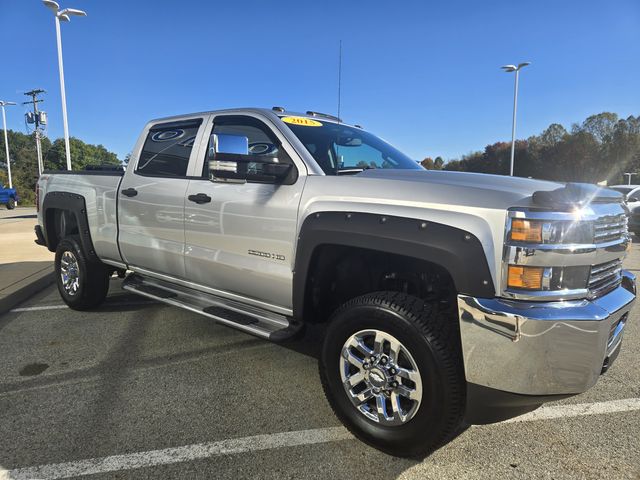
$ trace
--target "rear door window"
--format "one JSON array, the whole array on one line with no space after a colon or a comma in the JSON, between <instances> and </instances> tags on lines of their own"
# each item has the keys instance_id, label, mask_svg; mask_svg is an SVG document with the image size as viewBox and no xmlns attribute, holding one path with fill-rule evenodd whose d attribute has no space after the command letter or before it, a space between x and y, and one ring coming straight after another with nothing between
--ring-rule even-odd
<instances>
[{"instance_id":1,"label":"rear door window","mask_svg":"<svg viewBox=\"0 0 640 480\"><path fill-rule=\"evenodd\" d=\"M144 144L135 172L140 175L159 177L186 177L189 161L197 133L202 123L202 119L195 119L182 122L175 122L155 125L150 129Z\"/></svg>"}]
</instances>

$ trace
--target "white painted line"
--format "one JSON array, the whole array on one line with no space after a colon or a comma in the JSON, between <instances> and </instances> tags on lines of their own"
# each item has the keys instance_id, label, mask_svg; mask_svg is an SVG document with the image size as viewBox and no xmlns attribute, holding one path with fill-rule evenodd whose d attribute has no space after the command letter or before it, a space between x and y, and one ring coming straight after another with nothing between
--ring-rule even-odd
<instances>
[{"instance_id":1,"label":"white painted line","mask_svg":"<svg viewBox=\"0 0 640 480\"><path fill-rule=\"evenodd\" d=\"M339 441L352 438L345 428L341 427L326 428L261 435L179 447L174 448L105 457L58 464L53 464L8 471L8 479L12 480L33 479L61 479L84 475L98 474L192 461L220 455L225 455L279 448ZM0 479L2 479L2 471L0 471Z\"/></svg>"},{"instance_id":2,"label":"white painted line","mask_svg":"<svg viewBox=\"0 0 640 480\"><path fill-rule=\"evenodd\" d=\"M593 403L573 404L559 405L543 407L527 414L507 420L502 423L509 423L535 421L590 415L605 414L630 411L640 410L640 398L630 398Z\"/></svg>"},{"instance_id":3,"label":"white painted line","mask_svg":"<svg viewBox=\"0 0 640 480\"><path fill-rule=\"evenodd\" d=\"M51 305L47 306L41 306L29 307L15 308L10 310L10 312L14 313L21 312L37 311L52 310L61 309L65 309L69 308L65 305Z\"/></svg>"},{"instance_id":4,"label":"white painted line","mask_svg":"<svg viewBox=\"0 0 640 480\"><path fill-rule=\"evenodd\" d=\"M41 306L27 307L15 308L9 311L15 313L23 312L40 311L66 309L68 308L67 305L48 305L46 306ZM105 306L116 306L114 307L125 306L147 305L156 304L161 305L161 303L154 301L136 301L136 302L105 304Z\"/></svg>"},{"instance_id":5,"label":"white painted line","mask_svg":"<svg viewBox=\"0 0 640 480\"><path fill-rule=\"evenodd\" d=\"M311 445L353 439L352 435L343 427L332 427L261 435L186 446L126 454L61 463L22 468L9 471L0 469L0 480L43 479L62 479L78 476L113 472L185 462L218 456L305 445ZM524 422L640 410L640 397L626 399L582 404L550 406L501 423Z\"/></svg>"}]
</instances>

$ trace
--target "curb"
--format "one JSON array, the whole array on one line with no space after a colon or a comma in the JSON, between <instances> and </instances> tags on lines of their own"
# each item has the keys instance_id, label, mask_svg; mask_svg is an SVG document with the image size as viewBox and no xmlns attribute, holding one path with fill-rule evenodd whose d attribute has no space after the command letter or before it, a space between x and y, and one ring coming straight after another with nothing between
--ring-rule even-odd
<instances>
[{"instance_id":1,"label":"curb","mask_svg":"<svg viewBox=\"0 0 640 480\"><path fill-rule=\"evenodd\" d=\"M33 295L54 283L54 276L53 265L44 269L19 282L16 287L1 295L0 296L0 315L4 314Z\"/></svg>"}]
</instances>

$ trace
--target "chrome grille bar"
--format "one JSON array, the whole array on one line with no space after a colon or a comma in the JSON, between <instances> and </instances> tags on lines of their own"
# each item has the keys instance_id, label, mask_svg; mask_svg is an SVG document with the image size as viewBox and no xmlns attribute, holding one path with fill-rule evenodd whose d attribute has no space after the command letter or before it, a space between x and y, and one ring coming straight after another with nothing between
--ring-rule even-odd
<instances>
[{"instance_id":1,"label":"chrome grille bar","mask_svg":"<svg viewBox=\"0 0 640 480\"><path fill-rule=\"evenodd\" d=\"M592 299L598 297L617 287L621 283L622 275L622 259L618 259L613 261L602 264L592 266L588 283L589 295Z\"/></svg>"},{"instance_id":2,"label":"chrome grille bar","mask_svg":"<svg viewBox=\"0 0 640 480\"><path fill-rule=\"evenodd\" d=\"M598 244L615 240L621 239L627 235L628 231L627 223L628 221L625 213L613 216L603 216L594 221L594 243Z\"/></svg>"}]
</instances>

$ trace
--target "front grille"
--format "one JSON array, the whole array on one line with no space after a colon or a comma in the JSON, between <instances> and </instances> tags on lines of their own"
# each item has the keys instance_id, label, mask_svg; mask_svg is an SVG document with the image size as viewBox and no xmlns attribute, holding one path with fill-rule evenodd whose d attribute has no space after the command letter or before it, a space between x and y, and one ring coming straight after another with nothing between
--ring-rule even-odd
<instances>
[{"instance_id":1,"label":"front grille","mask_svg":"<svg viewBox=\"0 0 640 480\"><path fill-rule=\"evenodd\" d=\"M591 269L588 284L588 288L592 299L603 295L616 288L620 285L622 278L622 259L616 259L616 260L592 266Z\"/></svg>"},{"instance_id":2,"label":"front grille","mask_svg":"<svg viewBox=\"0 0 640 480\"><path fill-rule=\"evenodd\" d=\"M594 243L599 244L606 243L618 240L621 240L628 235L627 216L624 214L604 216L597 219L594 223Z\"/></svg>"}]
</instances>

